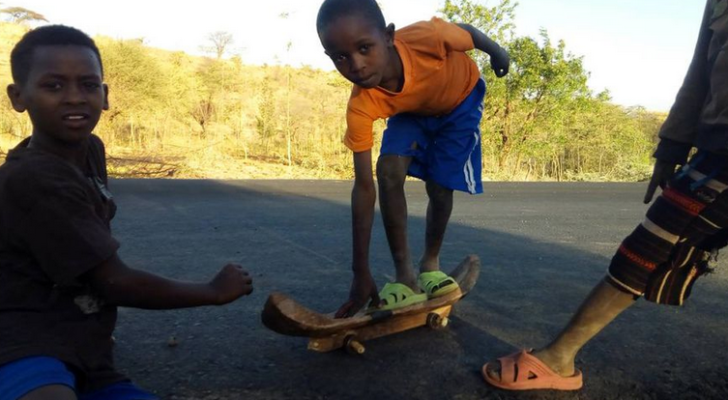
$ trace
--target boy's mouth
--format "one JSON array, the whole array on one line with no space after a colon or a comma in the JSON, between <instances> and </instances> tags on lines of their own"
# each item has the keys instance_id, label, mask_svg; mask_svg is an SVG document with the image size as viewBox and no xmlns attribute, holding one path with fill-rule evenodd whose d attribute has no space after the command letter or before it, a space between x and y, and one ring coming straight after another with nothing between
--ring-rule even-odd
<instances>
[{"instance_id":1,"label":"boy's mouth","mask_svg":"<svg viewBox=\"0 0 728 400\"><path fill-rule=\"evenodd\" d=\"M90 119L90 115L83 113L71 113L63 115L62 119L64 124L67 128L74 129L80 129L85 128L88 124Z\"/></svg>"},{"instance_id":2,"label":"boy's mouth","mask_svg":"<svg viewBox=\"0 0 728 400\"><path fill-rule=\"evenodd\" d=\"M86 114L67 114L63 116L63 120L70 121L79 121L88 119L88 115Z\"/></svg>"},{"instance_id":3,"label":"boy's mouth","mask_svg":"<svg viewBox=\"0 0 728 400\"><path fill-rule=\"evenodd\" d=\"M370 84L374 77L374 75L370 75L370 76L363 78L358 79L356 82L357 85L364 87L370 87L375 85Z\"/></svg>"}]
</instances>

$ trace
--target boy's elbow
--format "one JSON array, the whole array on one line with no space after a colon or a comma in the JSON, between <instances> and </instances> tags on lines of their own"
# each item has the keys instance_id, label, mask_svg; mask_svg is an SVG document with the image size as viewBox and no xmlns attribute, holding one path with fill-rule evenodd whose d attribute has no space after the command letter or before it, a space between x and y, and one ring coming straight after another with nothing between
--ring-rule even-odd
<instances>
[{"instance_id":1,"label":"boy's elbow","mask_svg":"<svg viewBox=\"0 0 728 400\"><path fill-rule=\"evenodd\" d=\"M486 36L483 32L469 24L461 23L457 25L460 27L467 32L468 32L475 42L476 41L482 37L486 37Z\"/></svg>"},{"instance_id":2,"label":"boy's elbow","mask_svg":"<svg viewBox=\"0 0 728 400\"><path fill-rule=\"evenodd\" d=\"M112 258L102 263L88 273L87 277L90 285L94 292L98 294L104 301L110 304L119 305L126 302L125 296L128 292L129 286L133 286L133 282L129 278L128 269L115 254Z\"/></svg>"},{"instance_id":3,"label":"boy's elbow","mask_svg":"<svg viewBox=\"0 0 728 400\"><path fill-rule=\"evenodd\" d=\"M475 29L472 25L464 23L456 23L458 24L456 25L472 34L473 30Z\"/></svg>"}]
</instances>

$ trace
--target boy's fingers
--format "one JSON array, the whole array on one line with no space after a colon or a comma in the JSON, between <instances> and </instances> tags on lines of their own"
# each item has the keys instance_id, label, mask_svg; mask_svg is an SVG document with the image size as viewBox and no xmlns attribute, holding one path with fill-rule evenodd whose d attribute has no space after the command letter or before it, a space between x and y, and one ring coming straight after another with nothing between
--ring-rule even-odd
<instances>
[{"instance_id":1,"label":"boy's fingers","mask_svg":"<svg viewBox=\"0 0 728 400\"><path fill-rule=\"evenodd\" d=\"M374 307L379 307L380 305L380 298L378 293L375 289L371 297L371 302Z\"/></svg>"},{"instance_id":2,"label":"boy's fingers","mask_svg":"<svg viewBox=\"0 0 728 400\"><path fill-rule=\"evenodd\" d=\"M657 161L654 168L652 176L648 185L647 191L644 200L645 205L651 202L658 186L664 190L667 186L667 182L671 180L675 173L676 164L658 161Z\"/></svg>"},{"instance_id":3,"label":"boy's fingers","mask_svg":"<svg viewBox=\"0 0 728 400\"><path fill-rule=\"evenodd\" d=\"M507 74L508 70L507 68L494 68L494 71L497 77L501 78Z\"/></svg>"},{"instance_id":4,"label":"boy's fingers","mask_svg":"<svg viewBox=\"0 0 728 400\"><path fill-rule=\"evenodd\" d=\"M348 317L348 314L350 309L353 304L354 303L350 300L349 300L340 307L335 314L335 318L344 318Z\"/></svg>"},{"instance_id":5,"label":"boy's fingers","mask_svg":"<svg viewBox=\"0 0 728 400\"><path fill-rule=\"evenodd\" d=\"M657 187L659 183L659 180L653 177L650 181L644 198L644 204L648 204L651 202Z\"/></svg>"},{"instance_id":6,"label":"boy's fingers","mask_svg":"<svg viewBox=\"0 0 728 400\"><path fill-rule=\"evenodd\" d=\"M366 306L366 300L364 301L353 301L348 309L348 311L346 317L352 317L355 315Z\"/></svg>"},{"instance_id":7,"label":"boy's fingers","mask_svg":"<svg viewBox=\"0 0 728 400\"><path fill-rule=\"evenodd\" d=\"M360 306L355 306L354 302L350 301L349 301L335 314L335 318L347 318L351 317L356 314L356 312L362 307Z\"/></svg>"}]
</instances>

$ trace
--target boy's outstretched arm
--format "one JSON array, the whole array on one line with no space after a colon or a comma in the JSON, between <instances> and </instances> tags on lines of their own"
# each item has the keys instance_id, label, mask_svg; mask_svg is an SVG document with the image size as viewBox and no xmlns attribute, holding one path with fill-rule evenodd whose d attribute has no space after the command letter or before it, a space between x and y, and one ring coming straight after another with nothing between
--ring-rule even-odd
<instances>
[{"instance_id":1,"label":"boy's outstretched arm","mask_svg":"<svg viewBox=\"0 0 728 400\"><path fill-rule=\"evenodd\" d=\"M220 305L229 303L244 295L250 294L253 290L252 279L247 272L237 265L229 264L222 268L214 278L208 283L196 283L182 282L165 278L129 267L115 254L114 256L89 272L86 276L94 290L107 302L114 305L146 309L170 309L212 305Z\"/></svg>"},{"instance_id":2,"label":"boy's outstretched arm","mask_svg":"<svg viewBox=\"0 0 728 400\"><path fill-rule=\"evenodd\" d=\"M348 300L338 310L335 315L338 319L352 316L364 307L371 298L373 304L378 305L379 301L378 292L369 268L369 250L374 214L374 207L376 199L376 193L373 176L371 150L354 153L354 160L355 180L351 200L353 241L352 266L354 277L352 283Z\"/></svg>"},{"instance_id":3,"label":"boy's outstretched arm","mask_svg":"<svg viewBox=\"0 0 728 400\"><path fill-rule=\"evenodd\" d=\"M476 48L488 54L491 60L491 66L497 77L503 77L508 73L509 69L510 59L508 53L499 45L478 29L468 24L459 23L458 26L470 33L475 47Z\"/></svg>"}]
</instances>

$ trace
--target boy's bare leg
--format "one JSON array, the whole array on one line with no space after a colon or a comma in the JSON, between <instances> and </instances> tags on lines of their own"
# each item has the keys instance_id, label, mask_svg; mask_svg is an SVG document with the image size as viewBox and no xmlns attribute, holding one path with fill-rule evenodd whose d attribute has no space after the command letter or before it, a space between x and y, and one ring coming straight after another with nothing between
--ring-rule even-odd
<instances>
[{"instance_id":1,"label":"boy's bare leg","mask_svg":"<svg viewBox=\"0 0 728 400\"><path fill-rule=\"evenodd\" d=\"M407 207L404 187L407 171L412 158L395 155L381 155L378 160L376 173L378 181L380 206L385 230L396 270L396 282L403 283L419 293L408 244L407 231Z\"/></svg>"},{"instance_id":2,"label":"boy's bare leg","mask_svg":"<svg viewBox=\"0 0 728 400\"><path fill-rule=\"evenodd\" d=\"M57 400L77 400L77 397L72 389L63 385L50 385L32 391L19 399L20 400L46 400L50 399Z\"/></svg>"},{"instance_id":3,"label":"boy's bare leg","mask_svg":"<svg viewBox=\"0 0 728 400\"><path fill-rule=\"evenodd\" d=\"M575 371L574 362L577 353L585 344L601 331L623 311L636 302L634 296L619 290L603 279L593 290L561 333L548 345L544 348L531 353L560 375L566 377L574 375ZM490 364L491 368L486 372L494 379L500 379L500 367L498 362Z\"/></svg>"},{"instance_id":4,"label":"boy's bare leg","mask_svg":"<svg viewBox=\"0 0 728 400\"><path fill-rule=\"evenodd\" d=\"M426 187L429 200L427 212L425 246L425 251L420 262L420 271L423 272L439 270L440 266L439 261L439 256L445 233L453 208L453 190L444 187L431 180L426 182Z\"/></svg>"}]
</instances>

